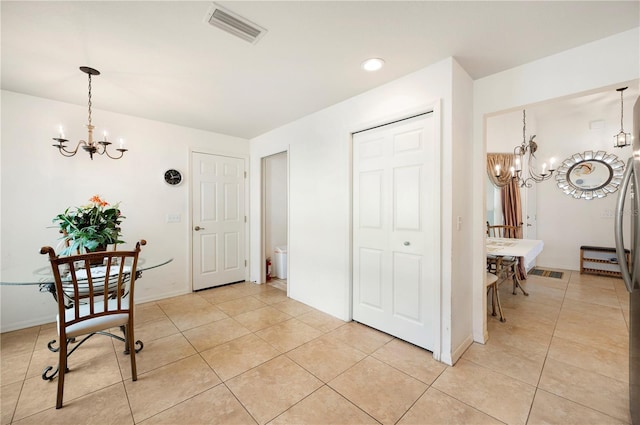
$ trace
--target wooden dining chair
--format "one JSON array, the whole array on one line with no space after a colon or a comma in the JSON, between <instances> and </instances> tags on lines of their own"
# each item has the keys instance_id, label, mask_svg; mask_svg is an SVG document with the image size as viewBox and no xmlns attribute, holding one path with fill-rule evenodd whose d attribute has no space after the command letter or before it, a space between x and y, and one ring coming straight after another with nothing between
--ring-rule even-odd
<instances>
[{"instance_id":1,"label":"wooden dining chair","mask_svg":"<svg viewBox=\"0 0 640 425\"><path fill-rule=\"evenodd\" d=\"M51 351L59 353L58 369L49 366L42 372L42 379L51 380L57 375L58 381L56 408L62 408L65 374L69 370L68 357L88 339L97 334L106 335L124 342L125 346L125 353L130 355L132 380L137 381L135 353L141 350L143 345L139 340L134 343L134 291L139 252L146 241L141 240L132 251L104 251L68 256L57 256L53 248L48 246L41 248L41 254L48 254L53 274L57 294L68 294L56 297L58 306L57 329L60 341L58 347L54 347L55 339L47 344ZM125 332L123 338L108 331L119 326ZM72 298L70 303L64 302L67 297ZM100 266L91 265L97 260ZM78 336L83 338L77 341Z\"/></svg>"},{"instance_id":2,"label":"wooden dining chair","mask_svg":"<svg viewBox=\"0 0 640 425\"><path fill-rule=\"evenodd\" d=\"M519 231L520 233L521 226L505 225L491 225L488 221L486 222L487 228L486 232L488 237L507 238L519 238L520 236Z\"/></svg>"},{"instance_id":3,"label":"wooden dining chair","mask_svg":"<svg viewBox=\"0 0 640 425\"><path fill-rule=\"evenodd\" d=\"M485 286L487 290L487 295L491 295L492 307L492 315L495 316L497 315L496 310L496 305L500 316L500 321L505 323L506 319L504 316L500 301L498 287L498 276L490 272L486 272L485 279Z\"/></svg>"},{"instance_id":4,"label":"wooden dining chair","mask_svg":"<svg viewBox=\"0 0 640 425\"><path fill-rule=\"evenodd\" d=\"M505 280L512 279L513 283L513 292L514 296L518 287L522 290L523 294L529 295L522 287L519 282L517 270L519 261L518 257L507 256L487 255L487 271L496 274L499 278L498 285ZM488 237L507 238L520 238L521 226L503 225L491 225L487 220L486 224L487 228L486 233Z\"/></svg>"}]
</instances>

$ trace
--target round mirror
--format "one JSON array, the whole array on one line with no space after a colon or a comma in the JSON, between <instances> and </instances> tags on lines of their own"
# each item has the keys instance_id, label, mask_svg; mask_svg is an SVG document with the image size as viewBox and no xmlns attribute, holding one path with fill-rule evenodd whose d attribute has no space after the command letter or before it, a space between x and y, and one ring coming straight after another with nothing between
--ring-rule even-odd
<instances>
[{"instance_id":1,"label":"round mirror","mask_svg":"<svg viewBox=\"0 0 640 425\"><path fill-rule=\"evenodd\" d=\"M563 161L562 165L558 168L556 178L558 187L567 194L579 199L583 199L604 198L608 193L616 192L622 180L624 169L624 163L612 154L608 154L603 151L599 151L594 154L593 151L585 151L583 154L577 153L568 158Z\"/></svg>"}]
</instances>

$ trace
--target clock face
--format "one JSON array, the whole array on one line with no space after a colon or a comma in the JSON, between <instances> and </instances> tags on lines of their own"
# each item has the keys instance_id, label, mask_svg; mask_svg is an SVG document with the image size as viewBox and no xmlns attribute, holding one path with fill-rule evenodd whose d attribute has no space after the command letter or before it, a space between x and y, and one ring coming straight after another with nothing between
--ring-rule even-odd
<instances>
[{"instance_id":1,"label":"clock face","mask_svg":"<svg viewBox=\"0 0 640 425\"><path fill-rule=\"evenodd\" d=\"M182 180L182 176L180 172L174 169L170 169L165 172L164 177L166 182L171 185L178 185Z\"/></svg>"}]
</instances>

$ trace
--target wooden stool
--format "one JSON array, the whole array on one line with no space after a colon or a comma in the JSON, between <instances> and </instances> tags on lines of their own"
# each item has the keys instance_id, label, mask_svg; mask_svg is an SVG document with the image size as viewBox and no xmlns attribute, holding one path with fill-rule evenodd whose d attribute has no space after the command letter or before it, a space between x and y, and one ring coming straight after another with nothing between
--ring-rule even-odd
<instances>
[{"instance_id":1,"label":"wooden stool","mask_svg":"<svg viewBox=\"0 0 640 425\"><path fill-rule=\"evenodd\" d=\"M487 289L487 293L492 292L492 315L496 317L496 303L500 314L500 321L505 323L506 319L504 317L500 302L497 281L498 283L498 277L492 273L486 272L485 281L485 286Z\"/></svg>"}]
</instances>

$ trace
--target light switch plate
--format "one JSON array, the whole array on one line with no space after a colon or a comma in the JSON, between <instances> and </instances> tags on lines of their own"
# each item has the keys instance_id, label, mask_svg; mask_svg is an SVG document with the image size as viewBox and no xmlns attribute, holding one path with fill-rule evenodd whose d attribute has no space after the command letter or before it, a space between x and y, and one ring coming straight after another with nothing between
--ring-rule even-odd
<instances>
[{"instance_id":1,"label":"light switch plate","mask_svg":"<svg viewBox=\"0 0 640 425\"><path fill-rule=\"evenodd\" d=\"M176 223L181 222L181 214L177 213L173 213L175 214L167 214L167 223Z\"/></svg>"}]
</instances>

